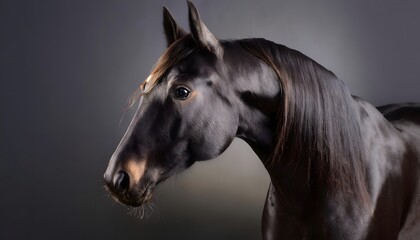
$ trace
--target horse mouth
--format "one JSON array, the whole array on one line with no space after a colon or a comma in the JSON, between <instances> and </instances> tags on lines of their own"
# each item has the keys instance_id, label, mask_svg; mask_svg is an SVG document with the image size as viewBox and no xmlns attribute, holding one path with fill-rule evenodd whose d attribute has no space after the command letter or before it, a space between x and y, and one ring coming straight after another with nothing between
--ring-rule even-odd
<instances>
[{"instance_id":1,"label":"horse mouth","mask_svg":"<svg viewBox=\"0 0 420 240\"><path fill-rule=\"evenodd\" d=\"M121 194L116 193L113 189L108 186L104 185L106 186L104 187L115 201L124 205L125 205L133 207L138 207L149 202L151 199L153 194L152 189L152 188L147 186L144 188L140 190L136 190L134 189L128 192Z\"/></svg>"}]
</instances>

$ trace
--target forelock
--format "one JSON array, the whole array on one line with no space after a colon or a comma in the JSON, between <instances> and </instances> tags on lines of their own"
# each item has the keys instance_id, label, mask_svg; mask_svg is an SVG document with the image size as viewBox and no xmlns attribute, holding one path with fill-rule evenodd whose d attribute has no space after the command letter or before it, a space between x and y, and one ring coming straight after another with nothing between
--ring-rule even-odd
<instances>
[{"instance_id":1,"label":"forelock","mask_svg":"<svg viewBox=\"0 0 420 240\"><path fill-rule=\"evenodd\" d=\"M170 45L165 51L159 58L148 77L132 95L129 100L128 107L132 107L137 100L143 95L148 94L162 79L168 72L172 68L181 61L186 58L198 49L191 35L189 34L179 39Z\"/></svg>"}]
</instances>

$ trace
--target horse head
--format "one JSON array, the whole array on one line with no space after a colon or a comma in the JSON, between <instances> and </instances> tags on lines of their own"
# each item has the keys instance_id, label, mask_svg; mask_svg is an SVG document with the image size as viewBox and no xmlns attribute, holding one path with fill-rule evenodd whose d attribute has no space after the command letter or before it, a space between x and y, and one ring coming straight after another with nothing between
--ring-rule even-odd
<instances>
[{"instance_id":1,"label":"horse head","mask_svg":"<svg viewBox=\"0 0 420 240\"><path fill-rule=\"evenodd\" d=\"M229 86L227 72L223 62L223 47L219 40L211 33L201 20L196 7L189 1L189 21L191 34L187 34L175 21L168 10L163 8L164 26L168 47L147 79L141 86L138 98L139 106L126 132L111 158L107 169L104 175L105 182L111 193L122 203L133 206L141 205L149 200L156 185L170 176L187 168L195 162L214 158L222 153L232 142L237 132L238 126L238 113L232 106L234 92Z\"/></svg>"}]
</instances>

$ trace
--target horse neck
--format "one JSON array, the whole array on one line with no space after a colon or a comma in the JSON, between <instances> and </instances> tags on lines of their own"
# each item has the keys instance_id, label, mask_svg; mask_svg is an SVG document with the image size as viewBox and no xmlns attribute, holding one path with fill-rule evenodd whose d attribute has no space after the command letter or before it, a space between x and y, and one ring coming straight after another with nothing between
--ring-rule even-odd
<instances>
[{"instance_id":1,"label":"horse neck","mask_svg":"<svg viewBox=\"0 0 420 240\"><path fill-rule=\"evenodd\" d=\"M275 72L268 66L234 42L226 42L225 61L229 67L228 70L229 80L235 94L235 105L238 109L239 123L236 137L240 138L247 142L263 163L267 161L271 152L273 151L275 144L276 115L280 98L280 87Z\"/></svg>"},{"instance_id":2,"label":"horse neck","mask_svg":"<svg viewBox=\"0 0 420 240\"><path fill-rule=\"evenodd\" d=\"M271 167L269 162L272 154L276 146L277 135L276 131L281 99L281 90L278 78L275 71L265 63L257 58L253 55L237 46L233 45L225 51L225 60L228 61L230 78L231 83L236 93L237 99L235 104L238 108L239 120L239 124L236 136L244 140L253 150L264 164L270 176L275 192L289 195L282 204L286 203L289 207L296 206L295 210L302 212L301 206L308 204L300 201L314 199L307 196L311 192L307 189L303 190L302 186L306 184L307 179L303 178L296 178L296 176L304 176L305 168L298 168L291 172L284 169L281 163ZM296 190L301 188L301 192Z\"/></svg>"},{"instance_id":3,"label":"horse neck","mask_svg":"<svg viewBox=\"0 0 420 240\"><path fill-rule=\"evenodd\" d=\"M245 51L235 50L235 55L226 57L232 61L230 72L237 97L236 104L239 110L239 124L236 136L248 143L266 167L276 191L289 196L289 198L284 198L287 204L313 207L322 202L314 203L312 187L307 178L302 178L307 170L306 166L301 165L291 171L285 163L288 159L280 159L279 164L272 166L268 163L270 155L274 150L276 138L277 117L281 95L278 78L272 68ZM371 166L376 164L377 156L384 154L370 149L381 149L379 146L388 145L390 149L401 149L402 141L395 137L391 140L385 136L386 134L396 136L395 129L374 106L358 98L353 98L354 113L359 125L364 148L370 150L366 155L366 161L364 165L368 179L374 179L370 176L375 169ZM377 184L370 182L366 182L373 205L378 195ZM327 190L317 188L316 193L322 196ZM308 203L303 199L311 199L312 203ZM325 198L319 195L320 200ZM304 212L304 207L299 210Z\"/></svg>"},{"instance_id":4,"label":"horse neck","mask_svg":"<svg viewBox=\"0 0 420 240\"><path fill-rule=\"evenodd\" d=\"M344 86L333 74L302 54L279 45L264 41L263 44L269 44L270 48L267 54L275 53L270 57L274 63L268 64L237 44L231 43L226 43L225 59L227 63L230 81L233 87L237 97L236 105L239 113L239 122L237 137L244 139L253 149L265 165L273 180L280 185L287 184L293 192L295 187L301 188L302 185L313 186L319 183L329 189L360 189L362 175L359 162L361 159L358 155L362 150L360 146L360 138L357 120L353 113L353 101ZM278 70L273 68L273 64L277 64L283 68L296 86L305 88L292 90L291 95L300 97L295 98L294 109L303 108L302 112L297 111L297 125L290 124L288 129L293 133L289 133L284 146L286 154L281 155L273 154L278 150L277 129L283 112L281 86ZM315 165L311 166L311 161L319 167L312 176ZM317 121L312 124L302 125L308 121ZM344 184L339 186L335 183L337 179ZM309 176L313 179L315 183L308 182ZM277 158L272 165L273 156ZM284 59L291 56L290 61ZM313 118L307 115L313 114ZM293 167L288 166L289 162Z\"/></svg>"}]
</instances>

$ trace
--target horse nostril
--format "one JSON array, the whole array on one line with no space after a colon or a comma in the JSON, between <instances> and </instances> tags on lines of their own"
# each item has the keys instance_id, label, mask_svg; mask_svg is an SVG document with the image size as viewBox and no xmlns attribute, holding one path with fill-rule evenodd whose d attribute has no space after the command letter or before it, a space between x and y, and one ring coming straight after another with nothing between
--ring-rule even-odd
<instances>
[{"instance_id":1,"label":"horse nostril","mask_svg":"<svg viewBox=\"0 0 420 240\"><path fill-rule=\"evenodd\" d=\"M128 190L130 183L130 178L127 172L123 171L119 171L114 177L113 182L115 189L121 194Z\"/></svg>"}]
</instances>

